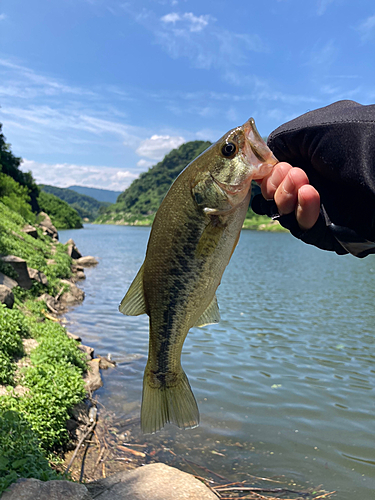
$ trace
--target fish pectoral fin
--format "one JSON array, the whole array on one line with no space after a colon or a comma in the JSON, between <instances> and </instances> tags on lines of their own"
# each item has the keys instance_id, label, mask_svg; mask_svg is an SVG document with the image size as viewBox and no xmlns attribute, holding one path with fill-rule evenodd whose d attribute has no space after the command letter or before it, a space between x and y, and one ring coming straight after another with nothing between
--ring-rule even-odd
<instances>
[{"instance_id":1,"label":"fish pectoral fin","mask_svg":"<svg viewBox=\"0 0 375 500\"><path fill-rule=\"evenodd\" d=\"M206 258L213 254L222 236L225 226L219 222L216 222L220 219L212 219L206 227L203 232L200 238L196 249L195 254L197 258Z\"/></svg>"},{"instance_id":2,"label":"fish pectoral fin","mask_svg":"<svg viewBox=\"0 0 375 500\"><path fill-rule=\"evenodd\" d=\"M183 429L193 428L199 426L199 413L196 401L186 375L182 369L180 374L178 383L170 387L166 385L155 386L155 384L150 384L147 374L148 372L146 367L143 386L143 391L141 413L141 428L143 433L154 433L161 429L168 422L172 423Z\"/></svg>"},{"instance_id":3,"label":"fish pectoral fin","mask_svg":"<svg viewBox=\"0 0 375 500\"><path fill-rule=\"evenodd\" d=\"M201 327L205 326L205 325L217 323L221 320L220 315L216 294L207 308L197 321L194 326Z\"/></svg>"},{"instance_id":4,"label":"fish pectoral fin","mask_svg":"<svg viewBox=\"0 0 375 500\"><path fill-rule=\"evenodd\" d=\"M143 264L137 274L126 294L122 300L119 307L119 311L125 315L134 316L140 315L146 313L146 306L144 297L143 284L143 272L144 264Z\"/></svg>"}]
</instances>

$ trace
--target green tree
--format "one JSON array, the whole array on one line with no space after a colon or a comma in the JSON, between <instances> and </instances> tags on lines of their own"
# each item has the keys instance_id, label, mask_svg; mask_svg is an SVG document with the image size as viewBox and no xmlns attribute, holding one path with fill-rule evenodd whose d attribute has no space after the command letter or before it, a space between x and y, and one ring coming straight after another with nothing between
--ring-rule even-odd
<instances>
[{"instance_id":1,"label":"green tree","mask_svg":"<svg viewBox=\"0 0 375 500\"><path fill-rule=\"evenodd\" d=\"M2 132L2 125L0 122L0 170L5 174L11 177L19 184L26 187L30 198L30 202L33 212L38 212L39 208L37 200L39 194L39 190L32 176L31 172L22 172L19 168L22 162L22 158L16 156L12 153L10 145L6 143L6 139Z\"/></svg>"},{"instance_id":2,"label":"green tree","mask_svg":"<svg viewBox=\"0 0 375 500\"><path fill-rule=\"evenodd\" d=\"M57 229L67 229L74 228L72 229L82 228L82 222L76 210L69 206L66 202L51 194L41 191L38 198L38 203L41 210L47 213L50 217L52 222Z\"/></svg>"}]
</instances>

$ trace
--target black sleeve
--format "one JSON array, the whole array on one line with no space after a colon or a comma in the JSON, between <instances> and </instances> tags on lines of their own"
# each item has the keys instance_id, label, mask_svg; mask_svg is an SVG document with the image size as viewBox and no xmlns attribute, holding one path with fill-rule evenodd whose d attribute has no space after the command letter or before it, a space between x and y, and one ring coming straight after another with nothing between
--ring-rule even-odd
<instances>
[{"instance_id":1,"label":"black sleeve","mask_svg":"<svg viewBox=\"0 0 375 500\"><path fill-rule=\"evenodd\" d=\"M306 242L327 250L333 250L340 254L349 253L361 258L375 251L375 105L364 106L352 101L340 101L331 105L307 113L279 127L268 137L268 145L278 160L288 162L293 166L302 168L306 173L311 183L321 195L321 212L317 222L313 228L305 232L301 231L295 219L294 214L280 217L279 222L290 230L297 237ZM255 196L252 207L259 210L259 201ZM268 211L263 208L263 214Z\"/></svg>"}]
</instances>

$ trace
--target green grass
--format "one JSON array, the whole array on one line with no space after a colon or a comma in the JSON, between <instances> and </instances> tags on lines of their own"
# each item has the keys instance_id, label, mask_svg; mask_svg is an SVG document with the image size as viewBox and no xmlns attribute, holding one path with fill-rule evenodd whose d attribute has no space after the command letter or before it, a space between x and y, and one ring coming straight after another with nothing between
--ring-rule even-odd
<instances>
[{"instance_id":1,"label":"green grass","mask_svg":"<svg viewBox=\"0 0 375 500\"><path fill-rule=\"evenodd\" d=\"M26 260L28 266L42 271L47 277L49 283L47 287L35 282L30 290L24 290L19 287L14 287L15 307L11 310L0 304L0 384L7 386L7 394L0 397L0 494L13 482L20 477L33 477L44 480L53 479L60 477L50 467L48 459L54 451L61 449L67 442L69 438L66 427L70 409L85 397L83 374L87 367L85 355L77 349L75 341L69 338L61 325L46 318L43 313L46 308L46 304L35 299L43 293L57 294L62 285L60 279L71 277L71 260L64 245L54 243L39 230L37 240L21 231L27 221L0 202L0 254L17 256ZM29 366L16 371L16 360L25 355L22 342L26 338L37 339L38 345L31 354ZM27 388L23 396L16 394L13 388L17 383ZM4 266L0 270L11 276L11 270Z\"/></svg>"}]
</instances>

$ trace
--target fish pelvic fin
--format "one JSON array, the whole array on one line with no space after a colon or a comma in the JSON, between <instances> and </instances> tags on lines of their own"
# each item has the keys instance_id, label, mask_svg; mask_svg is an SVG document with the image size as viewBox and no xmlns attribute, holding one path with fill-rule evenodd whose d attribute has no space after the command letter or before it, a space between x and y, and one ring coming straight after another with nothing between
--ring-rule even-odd
<instances>
[{"instance_id":1,"label":"fish pelvic fin","mask_svg":"<svg viewBox=\"0 0 375 500\"><path fill-rule=\"evenodd\" d=\"M141 414L141 428L143 433L154 433L163 428L166 423L172 423L180 428L185 429L193 428L199 426L199 412L197 404L186 375L182 369L177 375L173 377L177 383L169 385L167 380L161 379L168 379L168 374L161 377L151 373L146 367L143 386L143 390Z\"/></svg>"},{"instance_id":2,"label":"fish pelvic fin","mask_svg":"<svg viewBox=\"0 0 375 500\"><path fill-rule=\"evenodd\" d=\"M216 295L214 295L214 297L210 304L204 312L198 319L194 325L194 326L198 327L202 327L206 325L212 324L219 323L220 319L220 314Z\"/></svg>"},{"instance_id":3,"label":"fish pelvic fin","mask_svg":"<svg viewBox=\"0 0 375 500\"><path fill-rule=\"evenodd\" d=\"M125 315L134 316L140 315L146 313L146 306L144 297L143 284L143 273L144 265L142 265L126 294L122 300L119 307L119 311Z\"/></svg>"}]
</instances>

